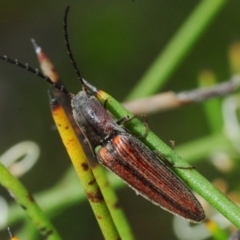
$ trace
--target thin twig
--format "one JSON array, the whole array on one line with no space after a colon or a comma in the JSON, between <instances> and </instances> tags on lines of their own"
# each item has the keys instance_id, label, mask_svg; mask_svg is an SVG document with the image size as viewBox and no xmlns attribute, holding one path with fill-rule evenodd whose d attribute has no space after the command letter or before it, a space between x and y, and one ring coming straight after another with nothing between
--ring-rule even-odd
<instances>
[{"instance_id":1,"label":"thin twig","mask_svg":"<svg viewBox=\"0 0 240 240\"><path fill-rule=\"evenodd\" d=\"M179 93L175 93L171 91L155 95L151 97L145 98L123 103L124 106L130 111L135 114L147 114L162 111L168 110L190 104L198 102L202 102L215 97L222 97L234 93L238 89L240 84L240 80L239 76L233 76L231 79L224 82L216 85L212 87L200 88L195 89L188 91L184 91Z\"/></svg>"}]
</instances>

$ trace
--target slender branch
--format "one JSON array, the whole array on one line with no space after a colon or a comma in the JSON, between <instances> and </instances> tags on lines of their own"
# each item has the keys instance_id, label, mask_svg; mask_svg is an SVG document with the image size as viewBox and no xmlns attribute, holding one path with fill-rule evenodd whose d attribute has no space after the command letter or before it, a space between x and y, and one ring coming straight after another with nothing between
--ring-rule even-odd
<instances>
[{"instance_id":1,"label":"slender branch","mask_svg":"<svg viewBox=\"0 0 240 240\"><path fill-rule=\"evenodd\" d=\"M215 97L222 97L230 94L234 92L238 89L240 84L240 80L239 76L233 76L231 79L224 82L216 85L212 87L207 87L194 89L189 91L184 91L179 93L175 93L171 91L155 95L151 97L145 98L123 103L124 106L130 111L135 114L147 114L162 111L168 110L180 107L198 102L202 102Z\"/></svg>"}]
</instances>

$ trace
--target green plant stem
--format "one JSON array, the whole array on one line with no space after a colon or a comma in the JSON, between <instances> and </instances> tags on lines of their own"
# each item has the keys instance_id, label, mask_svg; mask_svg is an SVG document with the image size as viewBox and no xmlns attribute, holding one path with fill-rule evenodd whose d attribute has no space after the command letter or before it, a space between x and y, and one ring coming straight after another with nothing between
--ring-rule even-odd
<instances>
[{"instance_id":1,"label":"green plant stem","mask_svg":"<svg viewBox=\"0 0 240 240\"><path fill-rule=\"evenodd\" d=\"M130 240L134 239L134 236L129 223L122 209L118 200L118 198L114 190L113 191L113 186L109 183L106 172L106 170L102 165L98 164L97 164L92 170L96 179L101 190L108 207L116 227L118 231L121 238L122 239L126 239Z\"/></svg>"},{"instance_id":2,"label":"green plant stem","mask_svg":"<svg viewBox=\"0 0 240 240\"><path fill-rule=\"evenodd\" d=\"M11 193L14 197L16 201L25 211L28 216L32 221L41 234L45 239L52 240L57 240L61 239L58 233L52 224L44 214L31 195L18 179L13 176L0 162L0 184L10 191Z\"/></svg>"},{"instance_id":3,"label":"green plant stem","mask_svg":"<svg viewBox=\"0 0 240 240\"><path fill-rule=\"evenodd\" d=\"M127 98L127 100L137 99L138 98L148 96L154 93L163 86L166 81L178 66L197 41L199 37L221 9L227 1L225 0L202 0L199 4L181 27L174 36L170 42L164 50L155 60L151 65L149 69L144 75L138 84Z\"/></svg>"},{"instance_id":4,"label":"green plant stem","mask_svg":"<svg viewBox=\"0 0 240 240\"><path fill-rule=\"evenodd\" d=\"M141 139L142 142L148 146L150 150L154 150L157 151L169 160L173 165L178 166L184 168L192 168L190 169L171 168L172 170L178 174L190 188L197 192L200 195L228 219L236 226L240 229L240 208L236 205L211 184L211 183L195 170L186 162L182 160L180 156L175 153L172 149L163 142L153 133L149 131L147 137ZM131 113L127 111L124 107L108 94L100 90L96 92L96 97L104 104L107 100L107 107L112 114L118 119L119 119L125 116L134 117ZM146 130L146 126L142 122L135 118L125 124L125 126L130 130L137 136L144 136Z\"/></svg>"}]
</instances>

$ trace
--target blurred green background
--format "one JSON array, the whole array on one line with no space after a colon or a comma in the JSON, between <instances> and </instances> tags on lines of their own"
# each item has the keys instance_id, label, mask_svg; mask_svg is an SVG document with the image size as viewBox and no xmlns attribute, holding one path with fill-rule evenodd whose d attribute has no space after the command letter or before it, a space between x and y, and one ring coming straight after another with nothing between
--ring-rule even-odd
<instances>
[{"instance_id":1,"label":"blurred green background","mask_svg":"<svg viewBox=\"0 0 240 240\"><path fill-rule=\"evenodd\" d=\"M162 50L190 13L201 2L188 0L184 1L144 1L140 0L130 1L71 1L12 1L0 1L0 55L5 55L28 63L34 67L38 65L30 39L35 38L51 58L69 91L75 93L81 89L67 56L63 38L62 20L66 5L71 5L68 22L69 26L69 37L74 55L80 67L83 77L99 88L105 90L121 102L134 87L155 58ZM23 140L34 140L41 146L41 156L36 166L21 179L30 191L34 193L50 187L57 182L70 164L68 157L57 132L51 128L54 124L49 110L47 93L48 85L33 75L6 63L0 61L0 149L2 153L12 145ZM239 39L240 35L239 27L240 23L239 13L240 2L236 0L228 2L202 36L166 84L164 90L180 91L197 87L196 81L199 71L205 68L212 68L220 80L229 79L230 73L227 58L227 50L230 43ZM171 229L171 222L172 216L135 194L131 189L125 188L119 191L120 200L133 228L137 239L175 239ZM152 131L167 143L173 138L177 145L208 134L208 129L204 116L201 104L149 116L148 122ZM60 213L53 220L63 239L103 239L88 203L72 207ZM7 233L0 233L0 239L7 238ZM4 189L0 189L0 193L10 198Z\"/></svg>"}]
</instances>

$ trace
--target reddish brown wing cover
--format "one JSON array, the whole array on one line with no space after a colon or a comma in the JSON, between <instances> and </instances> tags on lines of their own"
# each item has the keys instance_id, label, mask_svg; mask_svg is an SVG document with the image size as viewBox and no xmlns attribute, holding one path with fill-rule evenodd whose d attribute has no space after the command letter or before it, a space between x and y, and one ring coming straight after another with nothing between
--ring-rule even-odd
<instances>
[{"instance_id":1,"label":"reddish brown wing cover","mask_svg":"<svg viewBox=\"0 0 240 240\"><path fill-rule=\"evenodd\" d=\"M110 142L109 142L99 150L97 156L99 160L103 165L123 179L132 188L139 194L151 201L155 204L171 212L194 222L200 222L205 219L205 215L201 206L192 193L188 188L167 166L160 162L156 154L152 152L143 144L137 139L128 133L121 133L112 138Z\"/></svg>"}]
</instances>

